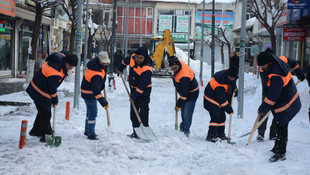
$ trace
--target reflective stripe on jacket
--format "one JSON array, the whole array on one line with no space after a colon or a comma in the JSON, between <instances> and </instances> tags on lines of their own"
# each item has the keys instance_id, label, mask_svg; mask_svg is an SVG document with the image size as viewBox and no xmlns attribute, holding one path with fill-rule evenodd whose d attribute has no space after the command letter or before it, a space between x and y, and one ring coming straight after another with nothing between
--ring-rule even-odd
<instances>
[{"instance_id":1,"label":"reflective stripe on jacket","mask_svg":"<svg viewBox=\"0 0 310 175\"><path fill-rule=\"evenodd\" d=\"M179 60L181 64L179 72L175 75L174 74L173 82L176 89L179 94L179 98L176 105L178 107L182 107L185 101L196 101L198 97L199 93L199 87L197 82L195 78L195 75L192 69L185 63L181 60Z\"/></svg>"},{"instance_id":2,"label":"reflective stripe on jacket","mask_svg":"<svg viewBox=\"0 0 310 175\"><path fill-rule=\"evenodd\" d=\"M263 81L267 82L265 86L265 96L262 103L258 109L260 112L265 113L271 110L276 120L279 124L284 125L288 123L299 111L301 107L301 103L299 97L297 89L293 80L289 65L283 61L279 59L274 59L272 63L269 67L268 70L263 73L265 80Z\"/></svg>"},{"instance_id":3,"label":"reflective stripe on jacket","mask_svg":"<svg viewBox=\"0 0 310 175\"><path fill-rule=\"evenodd\" d=\"M150 61L149 63L149 58L144 58L144 62L140 65L137 65L135 61L135 54L131 54L133 55L127 57L123 59L121 63L118 67L118 70L121 72L125 69L128 64L130 67L129 75L128 79L131 89L131 98L134 100L140 96L150 96L152 85L151 79L152 73L152 67Z\"/></svg>"},{"instance_id":4,"label":"reflective stripe on jacket","mask_svg":"<svg viewBox=\"0 0 310 175\"><path fill-rule=\"evenodd\" d=\"M108 103L101 92L105 87L106 75L106 70L107 68L100 64L99 58L96 57L88 62L87 64L87 68L85 72L81 86L81 94L82 98L89 100L98 100L98 101L103 107L107 105Z\"/></svg>"},{"instance_id":5,"label":"reflective stripe on jacket","mask_svg":"<svg viewBox=\"0 0 310 175\"><path fill-rule=\"evenodd\" d=\"M57 88L62 82L67 74L67 70L63 59L65 55L58 53L53 53L47 57L46 61L35 75L29 84L26 90L26 91L29 95L34 101L37 104L43 108L49 112L51 108L51 104L58 104Z\"/></svg>"},{"instance_id":6,"label":"reflective stripe on jacket","mask_svg":"<svg viewBox=\"0 0 310 175\"><path fill-rule=\"evenodd\" d=\"M210 111L224 110L228 113L230 113L233 111L231 106L230 105L229 98L230 100L234 90L235 89L236 89L234 80L233 83L229 81L227 72L228 71L227 69L215 73L214 77L212 78L206 87L204 93L204 108Z\"/></svg>"}]
</instances>

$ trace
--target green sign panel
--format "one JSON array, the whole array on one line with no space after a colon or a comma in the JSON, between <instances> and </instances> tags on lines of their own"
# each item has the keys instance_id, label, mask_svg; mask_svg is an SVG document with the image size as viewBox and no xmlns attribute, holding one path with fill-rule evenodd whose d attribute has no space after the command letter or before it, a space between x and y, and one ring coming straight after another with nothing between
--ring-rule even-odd
<instances>
[{"instance_id":1,"label":"green sign panel","mask_svg":"<svg viewBox=\"0 0 310 175\"><path fill-rule=\"evenodd\" d=\"M172 37L174 40L174 42L188 42L188 34L184 33L171 33ZM160 36L163 36L163 34L161 33L157 34Z\"/></svg>"}]
</instances>

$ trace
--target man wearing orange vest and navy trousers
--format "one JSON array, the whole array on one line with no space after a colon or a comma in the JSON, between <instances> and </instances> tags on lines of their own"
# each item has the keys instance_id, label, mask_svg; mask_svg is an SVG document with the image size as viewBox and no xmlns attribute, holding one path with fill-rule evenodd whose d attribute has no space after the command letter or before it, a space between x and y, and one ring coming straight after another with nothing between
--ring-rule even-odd
<instances>
[{"instance_id":1,"label":"man wearing orange vest and navy trousers","mask_svg":"<svg viewBox=\"0 0 310 175\"><path fill-rule=\"evenodd\" d=\"M283 61L273 56L269 53L265 52L261 52L258 56L258 64L262 69L265 73L267 82L266 87L265 97L263 101L259 107L257 111L259 115L263 115L271 110L276 122L277 130L277 137L273 148L271 151L275 154L268 161L273 162L286 159L286 150L288 138L288 125L290 121L299 111L301 107L301 103L298 92L291 74L289 65Z\"/></svg>"},{"instance_id":2,"label":"man wearing orange vest and navy trousers","mask_svg":"<svg viewBox=\"0 0 310 175\"><path fill-rule=\"evenodd\" d=\"M95 128L97 115L98 111L97 106L97 100L106 111L109 107L108 103L101 92L105 87L106 76L108 64L111 63L107 52L101 51L96 58L92 59L87 64L87 68L84 75L81 86L81 95L85 102L87 110L86 114L85 127L84 135L86 135L88 139L93 140L98 140L97 134L95 132Z\"/></svg>"},{"instance_id":3,"label":"man wearing orange vest and navy trousers","mask_svg":"<svg viewBox=\"0 0 310 175\"><path fill-rule=\"evenodd\" d=\"M229 114L233 113L233 110L230 104L232 98L233 92L236 88L236 84L235 82L238 77L238 68L235 66L231 66L229 69L223 70L215 73L214 77L210 81L206 87L204 93L204 108L210 113L211 119L209 124L209 128L206 140L212 142L216 142L220 139L221 140L226 140L225 131L225 125L226 117L225 112Z\"/></svg>"},{"instance_id":4,"label":"man wearing orange vest and navy trousers","mask_svg":"<svg viewBox=\"0 0 310 175\"><path fill-rule=\"evenodd\" d=\"M38 112L32 129L30 130L29 135L34 136L40 137L40 142L45 142L45 134L52 135L52 130L50 122L51 114L51 104L54 108L58 103L57 89L67 75L67 71L68 71L77 65L78 59L76 55L72 54L65 55L61 53L53 53L47 57L46 61L39 70L34 76L27 88L26 91L33 100L36 106Z\"/></svg>"},{"instance_id":5,"label":"man wearing orange vest and navy trousers","mask_svg":"<svg viewBox=\"0 0 310 175\"><path fill-rule=\"evenodd\" d=\"M128 64L130 66L129 77L129 83L131 91L130 97L130 101L134 103L139 114L143 125L148 128L149 124L149 109L150 97L152 86L151 78L152 74L152 60L148 54L148 50L143 47L139 47L134 54L123 59L121 63L117 69L118 73L122 76L122 73ZM132 106L131 105L130 116L133 128L140 127L139 122L135 113ZM133 133L128 137L133 138L139 138L134 130Z\"/></svg>"},{"instance_id":6,"label":"man wearing orange vest and navy trousers","mask_svg":"<svg viewBox=\"0 0 310 175\"><path fill-rule=\"evenodd\" d=\"M274 57L274 59L280 59L289 65L290 69L294 71L300 81L303 81L305 78L305 76L302 70L296 60L283 56L277 57L274 53L270 48L268 48L264 51L266 52L261 54ZM261 70L260 74L262 85L262 93L263 101L265 96L266 95L267 83L268 78L266 73L263 71L265 70ZM268 117L261 125L258 129L258 131L257 140L262 141L264 138L264 134L265 132L268 119ZM277 134L276 122L274 118L273 117L272 123L270 127L269 139L272 140L276 140L276 132ZM260 119L260 120L265 116L261 114Z\"/></svg>"},{"instance_id":7,"label":"man wearing orange vest and navy trousers","mask_svg":"<svg viewBox=\"0 0 310 175\"><path fill-rule=\"evenodd\" d=\"M177 92L179 93L179 100L178 98L175 108L176 112L177 110L178 112L181 107L181 115L182 121L180 125L180 131L181 131L188 137L189 137L190 131L190 127L192 122L192 118L195 106L195 104L199 94L199 87L197 82L195 78L195 75L192 69L185 63L174 56L172 56L167 60L169 61L169 65L173 71L174 73L173 82Z\"/></svg>"}]
</instances>

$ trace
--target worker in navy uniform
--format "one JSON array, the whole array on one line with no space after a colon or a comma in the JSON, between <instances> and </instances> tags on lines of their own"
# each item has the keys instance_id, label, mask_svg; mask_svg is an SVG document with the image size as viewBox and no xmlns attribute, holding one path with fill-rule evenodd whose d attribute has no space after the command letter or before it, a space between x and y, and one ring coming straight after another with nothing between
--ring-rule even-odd
<instances>
[{"instance_id":1,"label":"worker in navy uniform","mask_svg":"<svg viewBox=\"0 0 310 175\"><path fill-rule=\"evenodd\" d=\"M199 92L199 87L193 71L186 63L174 56L172 56L168 58L169 64L174 73L173 79L173 83L179 95L175 108L176 111L180 111L178 110L181 109L181 115L182 121L180 125L180 131L181 131L188 137L190 133L190 127L192 122L192 118L197 98L198 98Z\"/></svg>"},{"instance_id":2,"label":"worker in navy uniform","mask_svg":"<svg viewBox=\"0 0 310 175\"><path fill-rule=\"evenodd\" d=\"M142 123L145 127L149 127L149 110L150 96L152 88L151 75L152 77L152 61L149 55L147 50L143 47L139 47L135 53L123 59L121 63L117 68L117 72L122 76L123 70L129 65L130 68L128 80L129 82L131 92L129 101L133 102L140 116ZM135 128L140 126L139 122L131 104L130 117L132 123L132 127ZM133 138L138 138L138 137L134 130L133 133L128 137Z\"/></svg>"},{"instance_id":3,"label":"worker in navy uniform","mask_svg":"<svg viewBox=\"0 0 310 175\"><path fill-rule=\"evenodd\" d=\"M36 106L38 112L32 129L30 130L29 135L34 136L40 137L40 142L45 142L45 134L52 135L52 130L50 122L51 116L51 106L56 107L58 103L57 89L63 81L66 76L68 75L67 72L77 65L78 59L76 55L72 54L65 55L61 53L53 53L47 57L46 61L39 70L34 76L27 88L26 91L33 100Z\"/></svg>"},{"instance_id":4,"label":"worker in navy uniform","mask_svg":"<svg viewBox=\"0 0 310 175\"><path fill-rule=\"evenodd\" d=\"M296 60L283 56L277 57L273 51L269 48L268 48L265 50L266 54L271 54L269 55L275 58L273 59L280 59L289 65L290 69L296 74L299 80L303 81L305 78L305 76L302 70ZM265 71L263 70L261 70L260 75L262 83L262 100L264 100L266 94L268 77ZM257 140L262 141L264 138L264 134L265 132L268 119L268 117L261 125L258 129L258 131ZM274 118L273 117L272 123L270 127L269 138L271 140L276 140L276 132L277 134L276 122ZM260 116L260 120L265 116L262 116L264 115Z\"/></svg>"},{"instance_id":5,"label":"worker in navy uniform","mask_svg":"<svg viewBox=\"0 0 310 175\"><path fill-rule=\"evenodd\" d=\"M266 77L266 88L265 95L264 99L258 109L257 113L262 116L267 113L271 110L276 122L277 130L277 137L274 146L271 151L275 154L268 161L273 162L286 159L286 150L288 138L288 127L289 123L300 110L301 106L299 95L290 71L290 67L288 64L267 52L261 52L258 56L258 64L262 69L265 73Z\"/></svg>"},{"instance_id":6,"label":"worker in navy uniform","mask_svg":"<svg viewBox=\"0 0 310 175\"><path fill-rule=\"evenodd\" d=\"M90 60L87 64L87 68L85 72L81 86L81 95L85 102L87 110L85 124L85 128L84 135L86 135L88 139L93 140L98 140L97 133L96 135L95 129L97 114L98 113L97 100L106 111L109 107L108 103L101 92L105 88L105 84L108 64L111 63L107 52L101 51L96 58Z\"/></svg>"},{"instance_id":7,"label":"worker in navy uniform","mask_svg":"<svg viewBox=\"0 0 310 175\"><path fill-rule=\"evenodd\" d=\"M230 68L215 73L214 77L210 81L206 87L204 93L204 108L209 112L211 119L209 124L209 128L206 140L212 142L216 142L220 139L221 140L226 140L227 138L225 134L225 125L226 117L225 112L232 115L233 111L231 103L233 92L236 88L236 84L235 82L238 77L238 68L235 66L231 66Z\"/></svg>"}]
</instances>

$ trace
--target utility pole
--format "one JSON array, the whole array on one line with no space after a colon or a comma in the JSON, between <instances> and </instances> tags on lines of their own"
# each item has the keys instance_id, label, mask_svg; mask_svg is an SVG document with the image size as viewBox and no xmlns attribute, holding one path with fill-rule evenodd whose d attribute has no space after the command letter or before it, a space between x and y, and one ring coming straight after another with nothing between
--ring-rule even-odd
<instances>
[{"instance_id":1,"label":"utility pole","mask_svg":"<svg viewBox=\"0 0 310 175\"><path fill-rule=\"evenodd\" d=\"M202 17L203 15L202 20L202 29L201 44L201 53L200 68L200 74L199 74L201 86L203 86L203 78L202 80L203 72L203 54L204 38L204 21L205 17L204 19L205 15L205 0L203 0L203 12Z\"/></svg>"},{"instance_id":2,"label":"utility pole","mask_svg":"<svg viewBox=\"0 0 310 175\"><path fill-rule=\"evenodd\" d=\"M87 0L86 7L86 16L85 31L85 36L84 51L83 66L83 75L85 74L87 62L87 58L88 42L88 25L89 9L89 0Z\"/></svg>"},{"instance_id":3,"label":"utility pole","mask_svg":"<svg viewBox=\"0 0 310 175\"><path fill-rule=\"evenodd\" d=\"M129 3L128 1L130 0L126 0L126 32L125 47L125 57L129 56L128 55L128 28L129 12ZM126 78L127 76L127 68L125 68L123 72L124 79L128 79Z\"/></svg>"},{"instance_id":4,"label":"utility pole","mask_svg":"<svg viewBox=\"0 0 310 175\"><path fill-rule=\"evenodd\" d=\"M140 0L140 47L142 47L142 0Z\"/></svg>"},{"instance_id":5,"label":"utility pole","mask_svg":"<svg viewBox=\"0 0 310 175\"><path fill-rule=\"evenodd\" d=\"M214 62L215 52L214 54L215 50L215 42L214 38L215 32L215 6L214 8L215 4L215 0L212 0L212 35L211 50L211 77L215 76L214 75Z\"/></svg>"},{"instance_id":6,"label":"utility pole","mask_svg":"<svg viewBox=\"0 0 310 175\"><path fill-rule=\"evenodd\" d=\"M190 6L190 0L188 0L188 66L190 66L190 37L191 31L190 33L191 25L190 27L191 22L190 13L191 15Z\"/></svg>"},{"instance_id":7,"label":"utility pole","mask_svg":"<svg viewBox=\"0 0 310 175\"><path fill-rule=\"evenodd\" d=\"M110 69L110 73L113 73L114 59L114 54L115 50L114 52L115 42L115 38L116 32L115 34L116 28L116 6L117 0L114 0L113 5L113 15L112 30L112 39L111 54L111 60Z\"/></svg>"},{"instance_id":8,"label":"utility pole","mask_svg":"<svg viewBox=\"0 0 310 175\"><path fill-rule=\"evenodd\" d=\"M81 42L81 30L82 6L81 0L77 0L77 28L76 45L76 52L78 59L78 63L75 69L75 78L74 95L74 108L75 108L79 109L79 105L80 87L80 70L81 56L80 52Z\"/></svg>"},{"instance_id":9,"label":"utility pole","mask_svg":"<svg viewBox=\"0 0 310 175\"><path fill-rule=\"evenodd\" d=\"M246 36L245 38L246 30L246 16L247 0L242 0L242 11L241 30L241 35L240 46L240 50L239 69L239 74L238 95L238 117L243 118L243 109L244 95L244 66L245 54Z\"/></svg>"}]
</instances>

